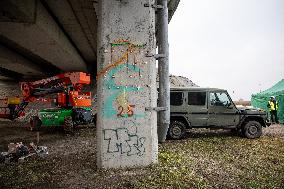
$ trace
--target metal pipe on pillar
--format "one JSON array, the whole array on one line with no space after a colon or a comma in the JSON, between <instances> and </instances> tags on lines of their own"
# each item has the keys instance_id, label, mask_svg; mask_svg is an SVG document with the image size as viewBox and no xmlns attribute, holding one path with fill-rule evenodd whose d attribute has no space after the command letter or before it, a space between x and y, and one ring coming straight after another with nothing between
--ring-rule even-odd
<instances>
[{"instance_id":1,"label":"metal pipe on pillar","mask_svg":"<svg viewBox=\"0 0 284 189\"><path fill-rule=\"evenodd\" d=\"M160 111L158 117L158 142L162 143L163 142L165 141L170 122L170 94L169 71L169 55L168 32L168 11L167 0L157 0L157 4L162 5L162 9L158 9L157 15L158 29L157 37L158 45L158 53L164 56L161 56L158 60L159 85L159 96L158 94L159 102L159 107L165 107L165 111Z\"/></svg>"}]
</instances>

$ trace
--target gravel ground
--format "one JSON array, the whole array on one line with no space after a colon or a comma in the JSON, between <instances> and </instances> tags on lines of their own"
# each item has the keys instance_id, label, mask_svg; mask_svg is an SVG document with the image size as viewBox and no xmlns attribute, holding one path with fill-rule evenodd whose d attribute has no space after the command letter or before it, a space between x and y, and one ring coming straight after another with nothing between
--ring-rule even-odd
<instances>
[{"instance_id":1,"label":"gravel ground","mask_svg":"<svg viewBox=\"0 0 284 189\"><path fill-rule=\"evenodd\" d=\"M283 138L284 136L284 125L278 124L273 124L275 125L271 125L270 127L264 129L263 134L265 136L278 137Z\"/></svg>"},{"instance_id":2,"label":"gravel ground","mask_svg":"<svg viewBox=\"0 0 284 189\"><path fill-rule=\"evenodd\" d=\"M44 129L39 132L40 136L40 140L39 145L43 145L48 147L49 155L46 159L34 158L30 159L22 164L14 163L8 165L4 164L0 164L0 189L13 188L280 188L284 188L284 125L274 125L264 129L264 134L260 139L250 140L243 138L232 132L220 130L211 130L203 129L190 131L185 139L178 141L168 141L162 145L159 145L159 164L144 168L116 170L98 170L96 166L96 139L94 126L79 128L73 136L64 134L62 130L53 128ZM19 122L1 121L0 124L0 151L6 151L8 143L21 141L26 144L32 141L36 142L36 133L29 131L22 127L26 124Z\"/></svg>"}]
</instances>

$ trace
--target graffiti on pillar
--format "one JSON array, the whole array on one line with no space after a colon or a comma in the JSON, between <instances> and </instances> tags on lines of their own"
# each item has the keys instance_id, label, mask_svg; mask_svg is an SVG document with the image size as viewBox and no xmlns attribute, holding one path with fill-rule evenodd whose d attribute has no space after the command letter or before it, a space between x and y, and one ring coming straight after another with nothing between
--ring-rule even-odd
<instances>
[{"instance_id":1,"label":"graffiti on pillar","mask_svg":"<svg viewBox=\"0 0 284 189\"><path fill-rule=\"evenodd\" d=\"M137 106L134 101L132 97L135 96L139 96L139 92L143 91L142 83L141 79L143 75L143 63L139 60L141 56L143 51L144 45L136 45L131 43L126 40L118 40L111 44L111 63L100 71L97 76L97 80L98 79L103 77L105 80L104 85L106 89L111 90L111 92L105 102L102 110L105 117L110 118L114 116L119 117L144 117L145 113L140 109L140 113L137 109Z\"/></svg>"},{"instance_id":2,"label":"graffiti on pillar","mask_svg":"<svg viewBox=\"0 0 284 189\"><path fill-rule=\"evenodd\" d=\"M134 111L135 105L127 105L127 109L126 110L123 106L119 106L118 108L118 112L117 117L132 117L134 115ZM126 111L126 114L123 113Z\"/></svg>"},{"instance_id":3,"label":"graffiti on pillar","mask_svg":"<svg viewBox=\"0 0 284 189\"><path fill-rule=\"evenodd\" d=\"M143 156L145 152L145 148L144 146L146 139L145 137L142 137L137 134L137 127L135 128L134 126L134 130L132 133L130 128L126 128L108 129L103 130L103 134L105 142L106 141L108 141L107 153L115 153L124 154L128 156L132 156L135 155L139 156ZM124 125L128 125L131 123L124 123Z\"/></svg>"}]
</instances>

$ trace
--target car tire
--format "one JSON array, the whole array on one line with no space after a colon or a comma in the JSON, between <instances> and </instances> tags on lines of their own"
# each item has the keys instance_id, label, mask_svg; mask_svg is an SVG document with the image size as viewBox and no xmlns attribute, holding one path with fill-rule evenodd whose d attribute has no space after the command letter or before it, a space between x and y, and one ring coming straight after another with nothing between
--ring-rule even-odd
<instances>
[{"instance_id":1,"label":"car tire","mask_svg":"<svg viewBox=\"0 0 284 189\"><path fill-rule=\"evenodd\" d=\"M67 116L69 117L65 117L64 122L64 123L63 127L65 132L68 133L72 134L74 130L74 125L73 120L71 116Z\"/></svg>"},{"instance_id":2,"label":"car tire","mask_svg":"<svg viewBox=\"0 0 284 189\"><path fill-rule=\"evenodd\" d=\"M182 139L185 135L186 131L186 127L184 123L180 121L176 121L176 120L171 122L168 130L168 137L172 139Z\"/></svg>"},{"instance_id":3,"label":"car tire","mask_svg":"<svg viewBox=\"0 0 284 189\"><path fill-rule=\"evenodd\" d=\"M262 134L262 126L259 122L255 121L249 121L244 125L243 129L243 133L245 137L250 139L259 138Z\"/></svg>"}]
</instances>

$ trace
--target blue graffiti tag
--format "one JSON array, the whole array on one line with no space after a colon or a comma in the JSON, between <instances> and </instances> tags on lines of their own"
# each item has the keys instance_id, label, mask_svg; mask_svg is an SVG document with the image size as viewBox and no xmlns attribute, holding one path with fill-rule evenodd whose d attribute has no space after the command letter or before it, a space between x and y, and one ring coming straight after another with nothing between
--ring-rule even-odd
<instances>
[{"instance_id":1,"label":"blue graffiti tag","mask_svg":"<svg viewBox=\"0 0 284 189\"><path fill-rule=\"evenodd\" d=\"M107 74L105 79L106 81L104 86L108 89L113 90L112 95L109 96L106 100L103 110L103 114L106 118L110 118L117 115L117 110L113 108L113 103L118 96L123 92L134 92L142 90L143 89L135 86L122 86L116 85L115 80L112 76L116 74L120 71L124 69L124 68L137 73L141 73L143 71L137 66L125 64L123 64L116 67L111 70L109 70ZM146 115L143 113L139 114L136 114L132 116L135 117L137 118L139 117L143 117Z\"/></svg>"}]
</instances>

